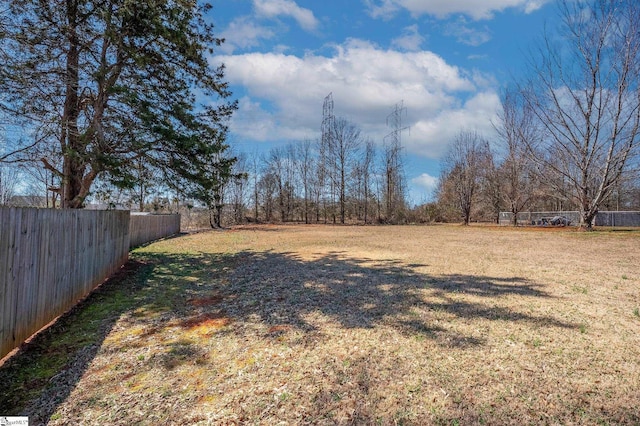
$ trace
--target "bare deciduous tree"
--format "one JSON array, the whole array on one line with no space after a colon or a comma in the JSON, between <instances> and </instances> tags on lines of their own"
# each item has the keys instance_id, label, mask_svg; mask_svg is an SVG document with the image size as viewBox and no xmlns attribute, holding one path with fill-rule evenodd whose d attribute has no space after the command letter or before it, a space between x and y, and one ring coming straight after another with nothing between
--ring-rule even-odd
<instances>
[{"instance_id":1,"label":"bare deciduous tree","mask_svg":"<svg viewBox=\"0 0 640 426\"><path fill-rule=\"evenodd\" d=\"M237 224L243 223L245 219L245 209L246 187L246 183L248 179L247 164L247 157L243 154L239 154L237 157L237 161L233 167L233 177L228 189L230 192L229 198L231 201L233 221Z\"/></svg>"},{"instance_id":2,"label":"bare deciduous tree","mask_svg":"<svg viewBox=\"0 0 640 426\"><path fill-rule=\"evenodd\" d=\"M460 212L465 225L470 224L472 209L477 199L477 192L480 186L485 164L489 155L488 144L477 132L461 131L455 138L442 161L441 187L453 197L452 201Z\"/></svg>"},{"instance_id":3,"label":"bare deciduous tree","mask_svg":"<svg viewBox=\"0 0 640 426\"><path fill-rule=\"evenodd\" d=\"M536 192L534 170L528 147L537 142L539 138L533 113L525 102L520 93L513 89L507 89L502 95L502 109L499 114L499 123L495 126L504 147L504 157L498 171L501 188L500 194L513 216L512 224L516 227L518 213L525 210L533 201Z\"/></svg>"},{"instance_id":4,"label":"bare deciduous tree","mask_svg":"<svg viewBox=\"0 0 640 426\"><path fill-rule=\"evenodd\" d=\"M362 213L362 219L364 224L367 224L369 220L369 211L370 199L372 195L372 191L371 187L372 183L372 174L374 166L375 154L375 147L373 141L370 139L366 139L361 158L357 163L354 172L358 189L357 193L358 205L358 211Z\"/></svg>"},{"instance_id":5,"label":"bare deciduous tree","mask_svg":"<svg viewBox=\"0 0 640 426\"><path fill-rule=\"evenodd\" d=\"M402 214L406 208L405 201L405 180L403 166L401 147L397 140L393 140L390 144L385 144L383 156L384 198L386 221L392 223L398 223Z\"/></svg>"},{"instance_id":6,"label":"bare deciduous tree","mask_svg":"<svg viewBox=\"0 0 640 426\"><path fill-rule=\"evenodd\" d=\"M270 150L266 168L268 172L275 180L277 191L277 202L280 215L280 219L283 223L291 220L294 208L294 187L293 182L295 177L293 151L290 147L277 147Z\"/></svg>"},{"instance_id":7,"label":"bare deciduous tree","mask_svg":"<svg viewBox=\"0 0 640 426\"><path fill-rule=\"evenodd\" d=\"M15 194L19 180L19 175L18 170L14 167L10 166L0 163L0 206L8 205L10 201Z\"/></svg>"},{"instance_id":8,"label":"bare deciduous tree","mask_svg":"<svg viewBox=\"0 0 640 426\"><path fill-rule=\"evenodd\" d=\"M334 144L333 149L336 170L333 174L336 180L336 186L338 189L340 223L345 223L345 213L347 189L347 179L350 173L350 169L354 166L355 158L361 144L360 129L352 123L343 118L336 118L333 130L334 136L333 140Z\"/></svg>"},{"instance_id":9,"label":"bare deciduous tree","mask_svg":"<svg viewBox=\"0 0 640 426\"><path fill-rule=\"evenodd\" d=\"M275 207L275 198L278 191L277 179L270 170L266 170L262 175L258 183L259 187L259 192L264 212L264 218L266 222L271 222L273 219Z\"/></svg>"},{"instance_id":10,"label":"bare deciduous tree","mask_svg":"<svg viewBox=\"0 0 640 426\"><path fill-rule=\"evenodd\" d=\"M297 147L297 162L298 170L302 183L304 203L303 204L303 217L306 224L310 223L309 217L310 207L310 202L314 175L313 171L314 161L312 147L312 142L309 140L304 140Z\"/></svg>"},{"instance_id":11,"label":"bare deciduous tree","mask_svg":"<svg viewBox=\"0 0 640 426\"><path fill-rule=\"evenodd\" d=\"M561 0L560 11L564 31L560 34L564 43L554 45L552 36L547 36L533 65L534 76L523 91L527 103L546 132L540 142L532 145L533 152L546 154L536 156L538 167L544 178L550 170L554 179L547 182L552 186L556 182L568 183L581 215L580 227L590 229L600 206L614 189L630 159L638 151L640 119L640 100L638 83L640 79L640 4L635 0Z\"/></svg>"},{"instance_id":12,"label":"bare deciduous tree","mask_svg":"<svg viewBox=\"0 0 640 426\"><path fill-rule=\"evenodd\" d=\"M251 170L250 171L250 179L252 183L252 196L253 202L254 218L255 222L259 222L259 204L260 206L259 197L260 193L259 176L260 175L258 163L258 157L257 153L253 153L249 162Z\"/></svg>"}]
</instances>

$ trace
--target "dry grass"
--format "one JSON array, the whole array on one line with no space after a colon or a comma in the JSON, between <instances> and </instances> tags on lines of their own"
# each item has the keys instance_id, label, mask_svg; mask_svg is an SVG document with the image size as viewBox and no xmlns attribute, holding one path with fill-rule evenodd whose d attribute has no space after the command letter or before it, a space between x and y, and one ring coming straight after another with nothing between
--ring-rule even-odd
<instances>
[{"instance_id":1,"label":"dry grass","mask_svg":"<svg viewBox=\"0 0 640 426\"><path fill-rule=\"evenodd\" d=\"M91 356L75 356L83 374L71 374L75 364L70 362L57 376L74 378L55 382L68 388L63 399L55 399L49 389L24 406L23 413L51 424L499 424L640 424L640 232L542 232L486 227L387 227L263 226L197 234L160 242L138 250L133 259L146 265L135 274L145 274L129 308L121 309Z\"/></svg>"}]
</instances>

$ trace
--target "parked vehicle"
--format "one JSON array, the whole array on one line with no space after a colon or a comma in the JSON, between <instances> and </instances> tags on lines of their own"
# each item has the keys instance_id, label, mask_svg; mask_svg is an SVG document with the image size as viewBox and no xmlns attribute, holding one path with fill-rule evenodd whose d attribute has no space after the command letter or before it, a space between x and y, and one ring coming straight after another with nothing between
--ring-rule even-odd
<instances>
[{"instance_id":1,"label":"parked vehicle","mask_svg":"<svg viewBox=\"0 0 640 426\"><path fill-rule=\"evenodd\" d=\"M554 226L569 226L571 222L571 220L564 216L555 216L550 220L550 224Z\"/></svg>"}]
</instances>

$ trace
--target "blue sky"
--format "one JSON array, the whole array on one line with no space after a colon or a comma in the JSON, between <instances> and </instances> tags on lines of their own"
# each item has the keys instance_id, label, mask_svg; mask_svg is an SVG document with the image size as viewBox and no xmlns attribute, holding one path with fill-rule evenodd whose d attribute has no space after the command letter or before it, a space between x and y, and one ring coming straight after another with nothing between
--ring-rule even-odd
<instances>
[{"instance_id":1,"label":"blue sky","mask_svg":"<svg viewBox=\"0 0 640 426\"><path fill-rule=\"evenodd\" d=\"M402 101L406 111L402 125L411 128L402 134L406 173L411 201L417 203L429 199L439 173L439 162L449 143L460 130L476 130L492 141L496 137L491 123L496 121L500 90L526 71L527 52L543 34L545 25L551 28L556 6L551 0L214 0L210 17L217 35L227 39L211 59L213 65L226 64L226 78L240 106L231 123L230 142L236 151L249 154L265 152L275 146L320 137L323 98L332 92L335 115L347 118L360 127L363 134L381 146L383 137L392 130L385 123L395 104Z\"/></svg>"}]
</instances>

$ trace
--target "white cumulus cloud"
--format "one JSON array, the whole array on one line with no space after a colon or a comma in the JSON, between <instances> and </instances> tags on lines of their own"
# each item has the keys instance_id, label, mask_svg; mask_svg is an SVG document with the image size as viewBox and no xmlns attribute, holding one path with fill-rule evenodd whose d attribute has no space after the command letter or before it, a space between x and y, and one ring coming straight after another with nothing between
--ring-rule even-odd
<instances>
[{"instance_id":1,"label":"white cumulus cloud","mask_svg":"<svg viewBox=\"0 0 640 426\"><path fill-rule=\"evenodd\" d=\"M487 42L491 39L491 34L489 30L486 26L480 29L479 28L475 28L469 24L465 18L461 16L456 20L448 24L445 29L446 35L456 37L457 41L472 46L478 46Z\"/></svg>"},{"instance_id":2,"label":"white cumulus cloud","mask_svg":"<svg viewBox=\"0 0 640 426\"><path fill-rule=\"evenodd\" d=\"M319 23L311 10L298 6L296 2L292 0L254 0L253 3L256 14L261 17L272 18L280 16L288 16L292 18L304 29L310 31L314 30L318 27Z\"/></svg>"},{"instance_id":3,"label":"white cumulus cloud","mask_svg":"<svg viewBox=\"0 0 640 426\"><path fill-rule=\"evenodd\" d=\"M418 176L411 179L411 183L424 192L428 197L432 195L436 189L438 184L438 178L430 175L427 173L423 173Z\"/></svg>"},{"instance_id":4,"label":"white cumulus cloud","mask_svg":"<svg viewBox=\"0 0 640 426\"><path fill-rule=\"evenodd\" d=\"M219 52L225 54L231 54L239 49L246 50L260 46L265 41L275 39L282 32L287 32L287 27L279 22L277 18L284 16L293 18L301 28L307 31L313 31L317 30L319 23L311 10L299 7L293 0L253 0L254 14L236 17L219 35L226 40L219 48ZM286 46L278 48L286 51ZM264 23L271 20L270 26Z\"/></svg>"},{"instance_id":5,"label":"white cumulus cloud","mask_svg":"<svg viewBox=\"0 0 640 426\"><path fill-rule=\"evenodd\" d=\"M427 14L440 18L444 18L453 14L464 14L476 20L492 18L495 13L503 11L509 8L516 8L520 9L526 13L530 13L540 8L552 0L431 0L427 1L423 0L366 0L370 15L376 18L389 19L400 9L405 9L415 16Z\"/></svg>"},{"instance_id":6,"label":"white cumulus cloud","mask_svg":"<svg viewBox=\"0 0 640 426\"><path fill-rule=\"evenodd\" d=\"M274 38L275 34L272 29L258 24L251 17L245 16L235 18L219 36L225 39L225 43L220 46L220 51L224 53L231 53L238 48L243 49L251 48L259 45L262 40Z\"/></svg>"},{"instance_id":7,"label":"white cumulus cloud","mask_svg":"<svg viewBox=\"0 0 640 426\"><path fill-rule=\"evenodd\" d=\"M407 52L380 48L372 43L360 40L350 40L335 47L333 54L326 56L311 54L301 57L279 53L252 53L218 56L211 59L215 66L221 62L226 65L226 79L232 85L242 86L246 94L239 100L240 108L232 118L231 131L247 140L271 142L289 140L299 140L318 137L322 118L322 105L324 97L331 92L335 103L334 115L344 117L352 121L362 129L363 133L380 143L391 130L385 123L395 104L401 100L406 108L402 125L410 127L410 131L403 134L402 139L408 153L436 159L445 151L447 145L460 128L491 132L491 124L499 105L499 99L489 82L469 72L448 64L441 56L429 51Z\"/></svg>"},{"instance_id":8,"label":"white cumulus cloud","mask_svg":"<svg viewBox=\"0 0 640 426\"><path fill-rule=\"evenodd\" d=\"M392 46L401 50L410 51L419 51L425 39L420 33L419 29L417 24L415 24L404 28L402 35L392 40L391 43Z\"/></svg>"}]
</instances>

